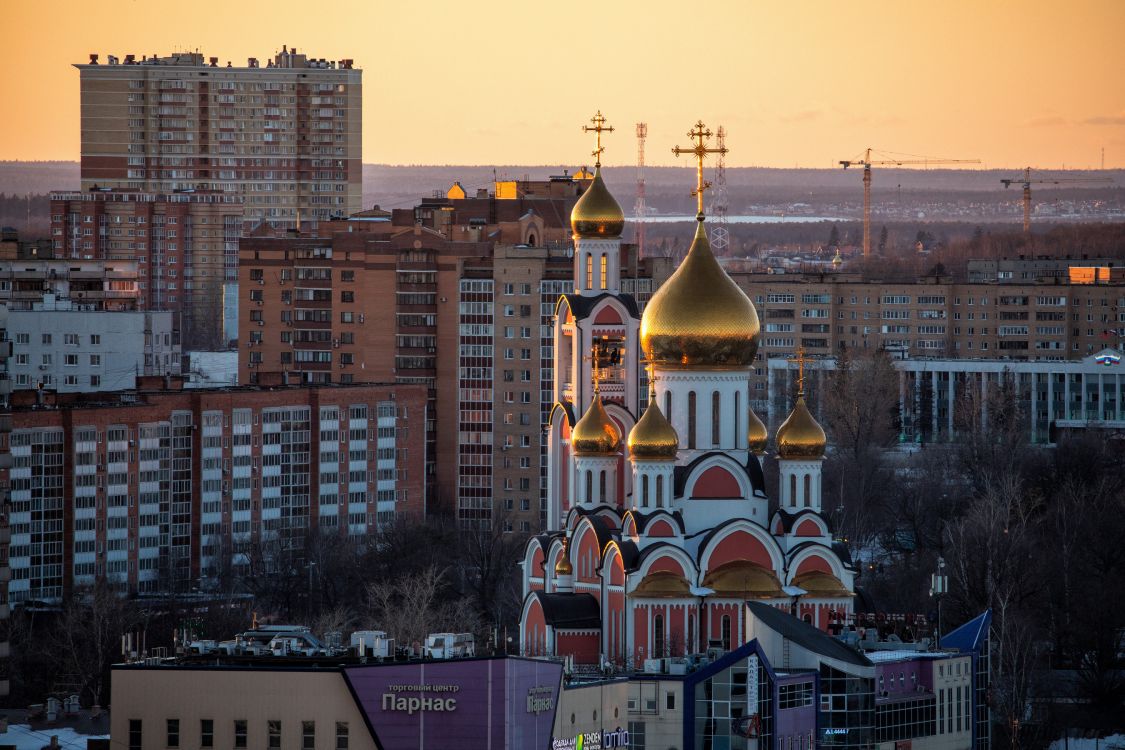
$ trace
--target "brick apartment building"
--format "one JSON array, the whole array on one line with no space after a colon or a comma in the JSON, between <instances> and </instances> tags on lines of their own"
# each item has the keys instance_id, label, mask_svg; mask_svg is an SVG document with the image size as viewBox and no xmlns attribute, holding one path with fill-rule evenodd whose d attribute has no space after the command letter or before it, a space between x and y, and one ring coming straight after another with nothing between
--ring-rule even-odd
<instances>
[{"instance_id":1,"label":"brick apartment building","mask_svg":"<svg viewBox=\"0 0 1125 750\"><path fill-rule=\"evenodd\" d=\"M361 210L362 136L362 73L349 59L334 61L313 58L285 47L263 66L256 57L237 67L197 52L176 53L165 57L108 56L104 64L92 53L88 64L79 64L81 93L81 187L126 187L160 194L189 189L219 190L242 198L246 223L286 227Z\"/></svg>"},{"instance_id":2,"label":"brick apartment building","mask_svg":"<svg viewBox=\"0 0 1125 750\"><path fill-rule=\"evenodd\" d=\"M732 272L732 277L754 302L762 325L762 337L752 384L758 408L766 408L767 360L791 355L799 345L812 357L830 357L845 349L862 351L883 347L899 358L1045 360L1083 359L1106 347L1120 348L1125 339L1125 283L1078 283L1089 276L1074 266L1069 276L1056 276L1039 283L958 283L944 277L927 277L911 283L863 282L857 275L845 273L779 274Z\"/></svg>"},{"instance_id":3,"label":"brick apartment building","mask_svg":"<svg viewBox=\"0 0 1125 750\"><path fill-rule=\"evenodd\" d=\"M574 290L569 211L587 182L565 175L548 180L498 182L493 192L466 197L460 185L411 209L366 212L344 221L322 224L316 237L245 237L240 244L239 376L251 382L260 374L281 372L305 382L352 382L372 378L427 385L430 394L429 465L434 507L453 513L465 525L490 526L494 520L513 531L542 529L546 478L544 423L552 405L552 323L559 295ZM643 304L670 270L663 259L638 260L634 246L623 249L623 287Z\"/></svg>"},{"instance_id":4,"label":"brick apartment building","mask_svg":"<svg viewBox=\"0 0 1125 750\"><path fill-rule=\"evenodd\" d=\"M7 364L11 354L11 347L7 335L7 308L0 303L0 698L6 697L10 691L10 620L11 610L8 591L11 572L9 552L11 539L9 477L12 461L8 443L12 423L9 404L10 388Z\"/></svg>"},{"instance_id":5,"label":"brick apartment building","mask_svg":"<svg viewBox=\"0 0 1125 750\"><path fill-rule=\"evenodd\" d=\"M54 257L72 260L103 260L135 262L138 309L175 312L185 349L221 349L237 334L235 320L236 306L226 304L236 296L238 239L242 228L242 204L239 195L208 190L156 193L127 189L96 188L80 192L51 193L51 232Z\"/></svg>"},{"instance_id":6,"label":"brick apartment building","mask_svg":"<svg viewBox=\"0 0 1125 750\"><path fill-rule=\"evenodd\" d=\"M271 386L186 391L162 390L47 398L33 393L12 406L10 601L55 600L103 575L122 590L132 593L205 586L222 570L244 570L251 556L273 543L298 545L308 531L362 537L394 519L424 515L426 391L421 385Z\"/></svg>"}]
</instances>

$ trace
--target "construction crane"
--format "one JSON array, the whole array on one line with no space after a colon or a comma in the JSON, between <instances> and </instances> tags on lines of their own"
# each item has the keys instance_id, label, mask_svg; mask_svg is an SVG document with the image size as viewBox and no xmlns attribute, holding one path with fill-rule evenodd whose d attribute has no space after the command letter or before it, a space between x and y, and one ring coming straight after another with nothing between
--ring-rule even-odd
<instances>
[{"instance_id":1,"label":"construction crane","mask_svg":"<svg viewBox=\"0 0 1125 750\"><path fill-rule=\"evenodd\" d=\"M980 164L980 159L945 159L907 156L913 158L889 158L872 160L872 148L866 148L863 157L851 160L842 160L838 163L846 169L852 166L863 166L864 202L863 225L863 255L866 259L870 256L871 166L942 166L956 164Z\"/></svg>"},{"instance_id":2,"label":"construction crane","mask_svg":"<svg viewBox=\"0 0 1125 750\"><path fill-rule=\"evenodd\" d=\"M1000 179L1006 189L1013 184L1022 184L1023 190L1023 229L1025 233L1030 233L1031 213L1031 184L1097 183L1112 183L1113 179L1106 177L1058 178L1047 177L1035 179L1031 179L1031 167L1026 167L1022 178Z\"/></svg>"}]
</instances>

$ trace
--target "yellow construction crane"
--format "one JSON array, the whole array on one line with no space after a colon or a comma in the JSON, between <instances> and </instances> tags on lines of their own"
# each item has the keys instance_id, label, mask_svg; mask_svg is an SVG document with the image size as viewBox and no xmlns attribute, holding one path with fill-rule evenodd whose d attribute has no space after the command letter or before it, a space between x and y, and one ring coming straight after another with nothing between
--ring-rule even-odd
<instances>
[{"instance_id":1,"label":"yellow construction crane","mask_svg":"<svg viewBox=\"0 0 1125 750\"><path fill-rule=\"evenodd\" d=\"M871 166L943 166L955 164L980 164L980 159L948 159L917 157L905 158L889 158L872 160L872 149L867 147L862 158L839 161L844 169L854 166L863 166L864 202L863 227L863 254L866 259L870 255Z\"/></svg>"},{"instance_id":2,"label":"yellow construction crane","mask_svg":"<svg viewBox=\"0 0 1125 750\"><path fill-rule=\"evenodd\" d=\"M1031 213L1031 184L1097 183L1112 183L1113 179L1106 177L1056 178L1046 177L1035 179L1031 179L1031 167L1026 167L1022 178L1000 179L1006 189L1013 184L1023 184L1023 229L1025 233L1030 233Z\"/></svg>"}]
</instances>

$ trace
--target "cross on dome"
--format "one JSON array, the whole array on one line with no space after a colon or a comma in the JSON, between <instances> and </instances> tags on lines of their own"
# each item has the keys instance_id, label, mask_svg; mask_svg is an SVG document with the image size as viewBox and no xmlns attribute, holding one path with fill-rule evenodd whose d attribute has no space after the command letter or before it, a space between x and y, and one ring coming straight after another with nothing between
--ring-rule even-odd
<instances>
[{"instance_id":1,"label":"cross on dome","mask_svg":"<svg viewBox=\"0 0 1125 750\"><path fill-rule=\"evenodd\" d=\"M697 185L691 194L697 198L697 221L704 221L703 192L711 187L711 183L705 180L703 174L703 161L709 153L725 154L729 151L724 145L717 148L707 148L706 143L713 133L700 119L693 128L686 134L696 142L691 148L683 148L676 146L672 150L675 155L694 154L697 161Z\"/></svg>"},{"instance_id":2,"label":"cross on dome","mask_svg":"<svg viewBox=\"0 0 1125 750\"><path fill-rule=\"evenodd\" d=\"M602 132L614 132L614 127L604 125L607 121L599 109L595 116L590 119L594 126L583 126L583 132L596 132L596 148L592 153L595 159L595 167L601 167L600 157L605 148L601 145L601 136Z\"/></svg>"},{"instance_id":3,"label":"cross on dome","mask_svg":"<svg viewBox=\"0 0 1125 750\"><path fill-rule=\"evenodd\" d=\"M798 376L797 380L798 386L798 396L804 396L804 370L805 364L808 360L805 355L805 351L803 345L798 346L796 357L786 361L798 364Z\"/></svg>"}]
</instances>

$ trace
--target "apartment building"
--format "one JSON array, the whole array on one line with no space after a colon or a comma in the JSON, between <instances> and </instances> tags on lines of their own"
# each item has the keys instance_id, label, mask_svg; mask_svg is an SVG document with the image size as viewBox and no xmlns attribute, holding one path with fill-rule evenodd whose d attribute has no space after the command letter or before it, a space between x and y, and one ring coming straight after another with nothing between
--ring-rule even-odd
<instances>
[{"instance_id":1,"label":"apartment building","mask_svg":"<svg viewBox=\"0 0 1125 750\"><path fill-rule=\"evenodd\" d=\"M297 544L309 532L363 537L397 518L424 515L426 393L421 386L389 384L251 387L177 391L161 378L155 390L94 394L19 399L12 409L11 456L11 602L58 601L67 593L102 576L129 594L205 587L221 570L245 571L253 555L267 554L272 544Z\"/></svg>"},{"instance_id":2,"label":"apartment building","mask_svg":"<svg viewBox=\"0 0 1125 750\"><path fill-rule=\"evenodd\" d=\"M11 575L9 556L11 535L10 524L10 509L9 477L12 461L9 446L9 436L12 424L9 404L10 388L8 365L11 349L7 333L7 307L0 303L0 698L6 697L10 690L10 609L8 588Z\"/></svg>"},{"instance_id":3,"label":"apartment building","mask_svg":"<svg viewBox=\"0 0 1125 750\"><path fill-rule=\"evenodd\" d=\"M465 197L459 186L412 209L368 212L319 226L317 236L244 238L240 245L240 304L239 369L241 382L252 382L266 374L281 373L292 382L357 382L371 378L426 385L430 393L429 462L433 508L452 513L465 525L490 526L495 519L506 530L530 532L543 528L546 473L544 423L553 403L552 326L559 295L574 289L569 210L586 183L565 175L542 181L497 182L493 191ZM637 258L634 246L624 248L622 288L643 303L670 272L668 260Z\"/></svg>"},{"instance_id":4,"label":"apartment building","mask_svg":"<svg viewBox=\"0 0 1125 750\"><path fill-rule=\"evenodd\" d=\"M242 197L246 223L286 227L361 210L362 127L362 73L350 59L324 60L284 47L268 61L249 58L243 67L192 51L163 56L108 55L104 63L93 53L88 63L74 65L80 72L81 100L81 189L99 186L123 187L164 194L189 189L219 190Z\"/></svg>"},{"instance_id":5,"label":"apartment building","mask_svg":"<svg viewBox=\"0 0 1125 750\"><path fill-rule=\"evenodd\" d=\"M1070 283L1069 277L1052 279L1050 283L957 283L945 277L927 277L911 283L864 282L852 273L765 274L734 271L732 276L754 301L762 324L762 340L752 384L759 406L765 408L767 359L790 356L799 345L812 357L831 357L843 349L858 350L884 348L899 358L1045 360L1082 359L1107 347L1120 348L1125 341L1125 283Z\"/></svg>"},{"instance_id":6,"label":"apartment building","mask_svg":"<svg viewBox=\"0 0 1125 750\"><path fill-rule=\"evenodd\" d=\"M186 189L171 193L146 192L135 189L97 187L80 192L51 193L51 231L54 257L80 261L100 260L135 262L137 299L140 309L173 312L187 349L222 349L237 335L236 319L225 303L236 295L237 283L238 240L242 227L242 198L237 194L218 191Z\"/></svg>"},{"instance_id":7,"label":"apartment building","mask_svg":"<svg viewBox=\"0 0 1125 750\"><path fill-rule=\"evenodd\" d=\"M22 259L0 262L0 303L12 310L31 310L37 305L59 299L68 299L88 312L134 310L145 309L140 300L138 266L134 260L103 260Z\"/></svg>"}]
</instances>

